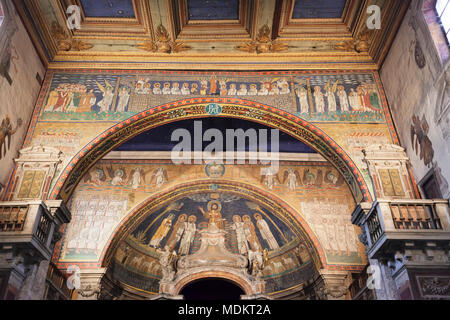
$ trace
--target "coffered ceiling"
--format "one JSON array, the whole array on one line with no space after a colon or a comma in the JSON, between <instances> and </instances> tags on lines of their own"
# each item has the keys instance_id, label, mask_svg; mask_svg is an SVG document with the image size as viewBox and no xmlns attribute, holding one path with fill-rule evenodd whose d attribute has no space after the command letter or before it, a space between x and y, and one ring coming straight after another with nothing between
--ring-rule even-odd
<instances>
[{"instance_id":1,"label":"coffered ceiling","mask_svg":"<svg viewBox=\"0 0 450 320\"><path fill-rule=\"evenodd\" d=\"M385 57L409 4L408 0L204 0L18 0L15 4L44 62L51 68L114 68L239 70L298 69L378 69ZM381 8L381 30L369 30L366 23L371 14L367 14L367 8L374 4ZM68 29L67 20L74 16L66 9L73 4L80 7L81 29Z\"/></svg>"}]
</instances>

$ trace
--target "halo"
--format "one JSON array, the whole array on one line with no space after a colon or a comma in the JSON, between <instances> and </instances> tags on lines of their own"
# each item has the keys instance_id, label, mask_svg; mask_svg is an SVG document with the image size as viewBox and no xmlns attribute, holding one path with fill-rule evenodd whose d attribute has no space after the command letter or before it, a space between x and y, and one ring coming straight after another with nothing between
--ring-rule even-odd
<instances>
[{"instance_id":1,"label":"halo","mask_svg":"<svg viewBox=\"0 0 450 320\"><path fill-rule=\"evenodd\" d=\"M208 207L208 211L210 211L213 204L217 204L219 212L220 210L221 212L222 206L220 202L220 201L213 200L209 202L208 201L207 209Z\"/></svg>"}]
</instances>

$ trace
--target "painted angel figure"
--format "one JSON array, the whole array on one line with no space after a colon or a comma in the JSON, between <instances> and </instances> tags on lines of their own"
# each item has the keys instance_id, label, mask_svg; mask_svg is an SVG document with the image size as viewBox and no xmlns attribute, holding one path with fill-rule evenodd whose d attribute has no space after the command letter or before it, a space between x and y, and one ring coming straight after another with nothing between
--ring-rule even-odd
<instances>
[{"instance_id":1,"label":"painted angel figure","mask_svg":"<svg viewBox=\"0 0 450 320\"><path fill-rule=\"evenodd\" d=\"M305 186L312 186L316 185L317 186L321 186L322 182L322 172L320 169L317 174L317 175L312 172L308 169L305 169L304 171L303 178L303 182Z\"/></svg>"},{"instance_id":2,"label":"painted angel figure","mask_svg":"<svg viewBox=\"0 0 450 320\"><path fill-rule=\"evenodd\" d=\"M103 184L106 180L106 176L103 169L101 168L97 168L93 170L93 172L89 172L85 175L84 180L84 182L91 185L98 186L103 185Z\"/></svg>"},{"instance_id":3,"label":"painted angel figure","mask_svg":"<svg viewBox=\"0 0 450 320\"><path fill-rule=\"evenodd\" d=\"M337 186L341 186L345 182L343 176L341 175L336 175L333 171L329 170L325 175L324 180L327 184L329 184Z\"/></svg>"},{"instance_id":4,"label":"painted angel figure","mask_svg":"<svg viewBox=\"0 0 450 320\"><path fill-rule=\"evenodd\" d=\"M109 176L111 180L111 185L116 186L123 185L125 182L127 177L125 169L122 168L115 170L111 167L107 167L107 171Z\"/></svg>"},{"instance_id":5,"label":"painted angel figure","mask_svg":"<svg viewBox=\"0 0 450 320\"><path fill-rule=\"evenodd\" d=\"M297 170L291 169L287 169L289 170L285 171L283 179L283 185L285 185L290 189L293 191L299 186L301 185L301 179L300 175Z\"/></svg>"},{"instance_id":6,"label":"painted angel figure","mask_svg":"<svg viewBox=\"0 0 450 320\"><path fill-rule=\"evenodd\" d=\"M13 135L17 132L18 128L22 125L22 119L17 119L17 124L15 129L12 128L12 124L8 115L2 121L0 128L0 159L2 159L2 157L6 155L6 153L10 148L12 136ZM2 154L2 150L3 148L3 152Z\"/></svg>"},{"instance_id":7,"label":"painted angel figure","mask_svg":"<svg viewBox=\"0 0 450 320\"><path fill-rule=\"evenodd\" d=\"M156 188L160 188L161 186L169 181L168 177L167 172L163 167L160 167L154 172L150 182L151 184L155 179Z\"/></svg>"},{"instance_id":8,"label":"painted angel figure","mask_svg":"<svg viewBox=\"0 0 450 320\"><path fill-rule=\"evenodd\" d=\"M261 177L261 181L260 182L265 184L270 190L272 190L274 186L281 184L278 174L274 173L272 167L269 167L264 170L265 171Z\"/></svg>"},{"instance_id":9,"label":"painted angel figure","mask_svg":"<svg viewBox=\"0 0 450 320\"><path fill-rule=\"evenodd\" d=\"M103 98L99 103L98 101L98 106L100 106L100 112L104 112L106 113L110 111L110 108L113 101L114 96L114 92L113 87L105 78L105 81L106 87L103 87L100 83L96 81L98 87L103 93Z\"/></svg>"}]
</instances>

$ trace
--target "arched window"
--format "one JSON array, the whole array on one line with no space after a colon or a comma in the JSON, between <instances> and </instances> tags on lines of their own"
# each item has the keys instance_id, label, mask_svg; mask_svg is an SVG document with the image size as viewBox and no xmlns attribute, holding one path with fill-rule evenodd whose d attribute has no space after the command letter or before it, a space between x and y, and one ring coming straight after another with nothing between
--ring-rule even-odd
<instances>
[{"instance_id":1,"label":"arched window","mask_svg":"<svg viewBox=\"0 0 450 320\"><path fill-rule=\"evenodd\" d=\"M448 42L450 42L450 0L437 0L436 3L435 7L442 27L446 37Z\"/></svg>"},{"instance_id":2,"label":"arched window","mask_svg":"<svg viewBox=\"0 0 450 320\"><path fill-rule=\"evenodd\" d=\"M422 12L423 12L425 20L428 26L429 30L431 36L438 54L443 65L446 63L450 56L449 42L448 38L450 35L449 31L450 23L450 0L423 0Z\"/></svg>"},{"instance_id":3,"label":"arched window","mask_svg":"<svg viewBox=\"0 0 450 320\"><path fill-rule=\"evenodd\" d=\"M1 2L0 5L0 28L2 24L4 19L4 13L3 8Z\"/></svg>"}]
</instances>

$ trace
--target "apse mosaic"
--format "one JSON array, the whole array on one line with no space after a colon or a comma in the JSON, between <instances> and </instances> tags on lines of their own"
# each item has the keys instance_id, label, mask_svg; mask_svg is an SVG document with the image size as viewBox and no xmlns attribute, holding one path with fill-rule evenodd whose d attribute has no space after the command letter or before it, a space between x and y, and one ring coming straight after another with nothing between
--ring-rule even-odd
<instances>
[{"instance_id":1,"label":"apse mosaic","mask_svg":"<svg viewBox=\"0 0 450 320\"><path fill-rule=\"evenodd\" d=\"M159 282L162 277L161 267L159 263L159 255L154 253L147 245L138 243L133 239L128 239L123 242L119 246L112 262L113 277L117 280L139 289L157 294L159 290ZM316 272L309 254L304 246L294 241L292 244L285 247L285 250L271 254L267 265L263 272L262 277L265 281L266 292L270 294L291 288L307 281L313 277Z\"/></svg>"},{"instance_id":2,"label":"apse mosaic","mask_svg":"<svg viewBox=\"0 0 450 320\"><path fill-rule=\"evenodd\" d=\"M136 74L122 74L98 73L55 73L52 78L41 114L41 120L54 121L121 121L150 108L192 97L222 97L239 98L266 104L297 115L310 122L340 122L385 123L385 117L380 90L372 73L319 74L295 72L273 74L269 73L246 75L235 73L164 73L152 72Z\"/></svg>"},{"instance_id":3,"label":"apse mosaic","mask_svg":"<svg viewBox=\"0 0 450 320\"><path fill-rule=\"evenodd\" d=\"M280 250L283 246L294 240L294 234L284 224L280 219L255 203L233 195L216 193L218 194L198 194L187 197L172 203L167 207L151 215L133 232L132 237L138 241L146 244L151 248L155 249L168 247L181 255L193 254L200 248L200 231L207 228L209 219L213 216L219 229L227 230L226 244L229 250L234 253L246 254L248 250L259 251L266 249L270 251Z\"/></svg>"},{"instance_id":4,"label":"apse mosaic","mask_svg":"<svg viewBox=\"0 0 450 320\"><path fill-rule=\"evenodd\" d=\"M126 241L120 245L115 256L115 276L127 283L142 289L157 292L157 283L161 278L161 267L158 260L161 250L165 249L174 250L179 256L192 255L196 253L200 247L202 231L207 229L209 224L214 221L219 229L225 230L226 248L232 253L246 256L251 251L268 251L268 262L262 273L267 287L268 292L274 292L294 286L311 278L314 270L310 256L306 248L294 233L282 220L280 216L252 201L236 195L217 192L195 194L178 200L150 214L131 234ZM143 279L147 278L147 284Z\"/></svg>"}]
</instances>

